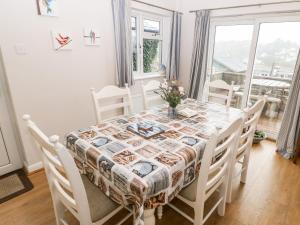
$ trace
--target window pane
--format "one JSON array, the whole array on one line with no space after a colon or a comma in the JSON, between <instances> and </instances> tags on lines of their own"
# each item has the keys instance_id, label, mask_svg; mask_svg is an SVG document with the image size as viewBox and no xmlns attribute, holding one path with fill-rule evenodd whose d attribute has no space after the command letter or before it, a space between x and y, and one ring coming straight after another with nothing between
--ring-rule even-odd
<instances>
[{"instance_id":1,"label":"window pane","mask_svg":"<svg viewBox=\"0 0 300 225\"><path fill-rule=\"evenodd\" d=\"M296 30L298 30L300 26L300 22L286 22L282 23L265 23L261 24L260 29L258 44L257 48L255 61L253 75L256 76L263 76L272 78L285 79L291 80L293 75L296 61L300 44L299 38L300 36L300 32Z\"/></svg>"},{"instance_id":2,"label":"window pane","mask_svg":"<svg viewBox=\"0 0 300 225\"><path fill-rule=\"evenodd\" d=\"M281 23L263 23L260 25L260 29L257 46L251 83L251 92L249 98L249 103L252 104L257 100L259 96L266 95L267 97L267 102L265 107L258 122L257 129L267 132L268 136L275 138L278 134L281 124L282 119L289 95L291 85L295 66L300 45L300 22L283 22Z\"/></svg>"},{"instance_id":3,"label":"window pane","mask_svg":"<svg viewBox=\"0 0 300 225\"><path fill-rule=\"evenodd\" d=\"M144 31L147 32L156 33L160 33L160 23L159 21L149 20L145 19L144 22Z\"/></svg>"},{"instance_id":4,"label":"window pane","mask_svg":"<svg viewBox=\"0 0 300 225\"><path fill-rule=\"evenodd\" d=\"M157 72L161 70L161 41L159 40L148 39L144 39L143 42L143 67L144 73L146 73Z\"/></svg>"},{"instance_id":5,"label":"window pane","mask_svg":"<svg viewBox=\"0 0 300 225\"><path fill-rule=\"evenodd\" d=\"M137 69L138 62L137 55L137 48L138 50L137 45L137 18L135 17L131 17L131 22L132 32L131 30L132 34L132 57L133 71L137 71L138 67Z\"/></svg>"},{"instance_id":6,"label":"window pane","mask_svg":"<svg viewBox=\"0 0 300 225\"><path fill-rule=\"evenodd\" d=\"M211 81L220 79L224 81L230 85L233 81L235 86L231 104L233 107L240 108L242 105L242 100L245 96L243 94L245 87L246 72L247 70L253 30L253 25L234 25L230 26L217 26L215 36L215 46L214 46L212 71L211 78L210 76Z\"/></svg>"}]
</instances>

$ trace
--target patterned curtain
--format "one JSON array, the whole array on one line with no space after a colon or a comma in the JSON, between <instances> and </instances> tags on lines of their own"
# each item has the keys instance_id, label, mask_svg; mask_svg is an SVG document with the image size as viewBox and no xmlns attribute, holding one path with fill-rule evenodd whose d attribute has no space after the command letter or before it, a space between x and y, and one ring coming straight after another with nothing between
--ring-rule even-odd
<instances>
[{"instance_id":1,"label":"patterned curtain","mask_svg":"<svg viewBox=\"0 0 300 225\"><path fill-rule=\"evenodd\" d=\"M115 37L116 59L116 65L118 84L120 87L124 87L126 83L129 85L133 85L132 69L131 48L131 42L130 11L129 0L112 0L112 4L113 18Z\"/></svg>"},{"instance_id":2,"label":"patterned curtain","mask_svg":"<svg viewBox=\"0 0 300 225\"><path fill-rule=\"evenodd\" d=\"M167 79L170 80L177 80L179 79L179 75L180 55L180 50L181 36L181 32L182 14L178 12L173 12L172 24L171 31L171 37L170 46L169 59L167 69Z\"/></svg>"},{"instance_id":3,"label":"patterned curtain","mask_svg":"<svg viewBox=\"0 0 300 225\"><path fill-rule=\"evenodd\" d=\"M208 46L209 36L210 18L208 10L202 10L196 12L195 28L194 35L194 40L192 60L191 70L190 77L190 82L189 97L196 99L201 99L206 78L207 74L207 60Z\"/></svg>"},{"instance_id":4,"label":"patterned curtain","mask_svg":"<svg viewBox=\"0 0 300 225\"><path fill-rule=\"evenodd\" d=\"M281 127L279 133L277 143L278 152L285 157L290 159L294 157L295 150L297 146L298 141L300 137L300 53L299 53L296 65L289 95L283 118Z\"/></svg>"}]
</instances>

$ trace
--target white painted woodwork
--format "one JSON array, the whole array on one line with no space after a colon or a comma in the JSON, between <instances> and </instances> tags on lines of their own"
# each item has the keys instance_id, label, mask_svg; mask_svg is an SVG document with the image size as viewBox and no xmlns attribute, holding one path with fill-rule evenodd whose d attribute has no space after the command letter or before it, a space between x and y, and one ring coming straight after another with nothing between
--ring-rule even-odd
<instances>
[{"instance_id":1,"label":"white painted woodwork","mask_svg":"<svg viewBox=\"0 0 300 225\"><path fill-rule=\"evenodd\" d=\"M121 109L123 115L127 115L131 113L132 113L132 100L130 90L127 84L125 88L120 88L116 86L110 85L105 87L98 92L96 92L94 88L91 88L91 92L93 100L95 112L96 114L97 122L100 123L103 121L103 114L105 113L109 113L111 112L116 113L116 111Z\"/></svg>"},{"instance_id":2,"label":"white painted woodwork","mask_svg":"<svg viewBox=\"0 0 300 225\"><path fill-rule=\"evenodd\" d=\"M7 151L5 145L2 135L2 131L0 129L0 169L3 166L5 166L9 164L10 162Z\"/></svg>"},{"instance_id":3,"label":"white painted woodwork","mask_svg":"<svg viewBox=\"0 0 300 225\"><path fill-rule=\"evenodd\" d=\"M158 219L162 219L163 213L163 206L158 206L157 209L157 213Z\"/></svg>"},{"instance_id":4,"label":"white painted woodwork","mask_svg":"<svg viewBox=\"0 0 300 225\"><path fill-rule=\"evenodd\" d=\"M240 130L239 139L237 143L237 146L233 155L233 161L231 165L231 170L229 178L228 186L228 190L227 201L229 204L232 200L232 184L235 178L241 175L241 183L246 183L248 168L250 155L250 151L252 147L253 139L257 124L265 104L266 100L266 96L265 96L259 100L250 108L244 109L244 116L243 120L242 129ZM238 174L233 174L236 172L235 167L238 162L242 167Z\"/></svg>"},{"instance_id":5,"label":"white painted woodwork","mask_svg":"<svg viewBox=\"0 0 300 225\"><path fill-rule=\"evenodd\" d=\"M233 93L233 83L230 85L228 85L225 81L221 80L216 80L208 83L208 100L214 102L224 104L228 109L230 106L230 105Z\"/></svg>"},{"instance_id":6,"label":"white painted woodwork","mask_svg":"<svg viewBox=\"0 0 300 225\"><path fill-rule=\"evenodd\" d=\"M145 210L144 211L144 225L155 225L155 209L147 209Z\"/></svg>"},{"instance_id":7,"label":"white painted woodwork","mask_svg":"<svg viewBox=\"0 0 300 225\"><path fill-rule=\"evenodd\" d=\"M204 224L211 214L217 209L220 216L224 216L225 212L226 200L229 176L233 154L235 149L238 136L242 123L242 119L240 118L230 125L227 129L223 130L219 133L216 131L211 137L206 145L201 163L199 175L196 179L197 185L196 190L192 190L196 195L196 201L190 201L179 194L177 197L182 201L194 209L195 215L193 219L170 202L169 206L186 218L195 225L200 225ZM204 215L204 206L205 202L215 191L219 191L219 199L206 215Z\"/></svg>"},{"instance_id":8,"label":"white painted woodwork","mask_svg":"<svg viewBox=\"0 0 300 225\"><path fill-rule=\"evenodd\" d=\"M145 84L142 83L142 90L143 98L144 110L150 109L149 108L149 107L154 105L155 104L162 104L164 103L160 96L153 91L159 90L160 85L161 83L157 80L152 80Z\"/></svg>"},{"instance_id":9,"label":"white painted woodwork","mask_svg":"<svg viewBox=\"0 0 300 225\"><path fill-rule=\"evenodd\" d=\"M6 75L1 51L0 52L0 176L15 170L22 168L22 164L19 153L18 148L20 148L20 145L18 145L19 138L16 134L16 128L13 127L15 117L14 111L12 105L7 83L7 79Z\"/></svg>"},{"instance_id":10,"label":"white painted woodwork","mask_svg":"<svg viewBox=\"0 0 300 225\"><path fill-rule=\"evenodd\" d=\"M68 223L64 220L64 214L66 209L69 210L80 223L80 225L101 225L108 221L113 216L120 211L124 207L120 206L119 207L97 222L93 223L91 219L90 209L84 185L77 167L69 151L59 142L59 138L56 134L48 138L31 120L29 115L24 115L23 118L26 122L29 131L40 149L41 149L44 166L53 202L57 225L66 224ZM118 225L122 224L131 214L130 213L120 221Z\"/></svg>"}]
</instances>

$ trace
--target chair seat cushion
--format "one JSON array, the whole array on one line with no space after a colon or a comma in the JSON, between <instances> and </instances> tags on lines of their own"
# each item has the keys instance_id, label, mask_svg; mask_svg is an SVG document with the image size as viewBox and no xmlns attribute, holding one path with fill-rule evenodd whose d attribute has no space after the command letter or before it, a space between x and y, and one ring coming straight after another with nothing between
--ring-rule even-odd
<instances>
[{"instance_id":1,"label":"chair seat cushion","mask_svg":"<svg viewBox=\"0 0 300 225\"><path fill-rule=\"evenodd\" d=\"M196 195L197 185L198 179L196 178L193 182L186 187L182 189L180 193L178 194L188 200L193 202L196 201Z\"/></svg>"},{"instance_id":2,"label":"chair seat cushion","mask_svg":"<svg viewBox=\"0 0 300 225\"><path fill-rule=\"evenodd\" d=\"M190 201L194 202L196 201L197 187L198 181L198 177L196 177L194 181L186 187L181 190L181 192L179 192L179 195ZM208 176L208 181L209 181L216 175L217 175L220 170L221 169L218 169L212 173Z\"/></svg>"},{"instance_id":3,"label":"chair seat cushion","mask_svg":"<svg viewBox=\"0 0 300 225\"><path fill-rule=\"evenodd\" d=\"M110 213L118 208L120 205L111 200L94 184L90 182L86 175L81 175L87 195L88 200L90 209L92 222L94 222L98 221L102 219Z\"/></svg>"}]
</instances>

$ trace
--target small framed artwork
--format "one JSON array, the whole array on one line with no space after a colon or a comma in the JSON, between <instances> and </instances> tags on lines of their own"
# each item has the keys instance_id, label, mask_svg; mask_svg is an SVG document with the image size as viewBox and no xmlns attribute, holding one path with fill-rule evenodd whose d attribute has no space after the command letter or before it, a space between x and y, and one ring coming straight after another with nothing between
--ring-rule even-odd
<instances>
[{"instance_id":1,"label":"small framed artwork","mask_svg":"<svg viewBox=\"0 0 300 225\"><path fill-rule=\"evenodd\" d=\"M99 46L100 44L100 33L98 29L92 28L84 28L84 39L85 45L92 46Z\"/></svg>"},{"instance_id":2,"label":"small framed artwork","mask_svg":"<svg viewBox=\"0 0 300 225\"><path fill-rule=\"evenodd\" d=\"M54 17L57 16L57 0L37 0L38 15L46 16L50 16Z\"/></svg>"},{"instance_id":3,"label":"small framed artwork","mask_svg":"<svg viewBox=\"0 0 300 225\"><path fill-rule=\"evenodd\" d=\"M54 50L71 50L72 48L72 44L71 46L72 39L69 33L68 32L64 32L52 31L52 36L53 46Z\"/></svg>"}]
</instances>

